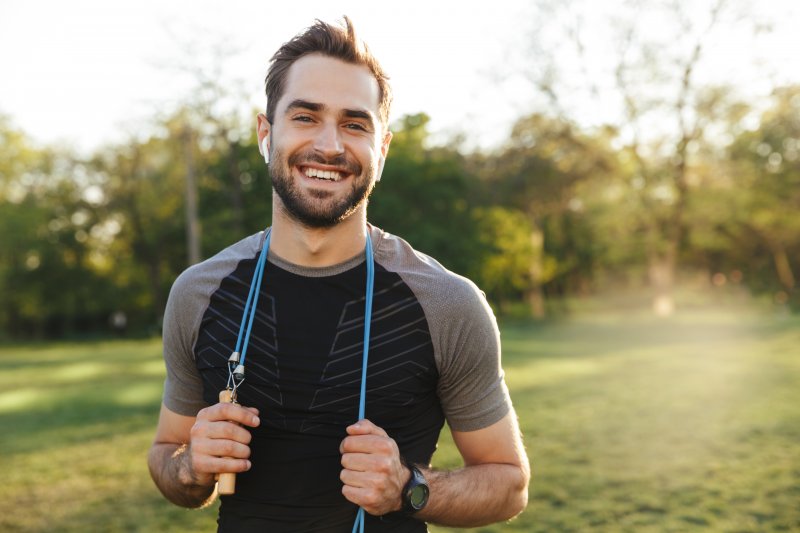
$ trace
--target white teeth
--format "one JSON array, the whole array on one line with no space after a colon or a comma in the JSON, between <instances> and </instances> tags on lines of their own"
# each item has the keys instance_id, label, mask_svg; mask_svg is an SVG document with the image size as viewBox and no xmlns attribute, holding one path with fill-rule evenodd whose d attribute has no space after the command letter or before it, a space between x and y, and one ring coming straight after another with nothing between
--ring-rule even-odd
<instances>
[{"instance_id":1,"label":"white teeth","mask_svg":"<svg viewBox=\"0 0 800 533\"><path fill-rule=\"evenodd\" d=\"M339 181L341 178L341 174L338 172L321 170L309 167L305 168L305 174L309 177L327 180L330 181Z\"/></svg>"}]
</instances>

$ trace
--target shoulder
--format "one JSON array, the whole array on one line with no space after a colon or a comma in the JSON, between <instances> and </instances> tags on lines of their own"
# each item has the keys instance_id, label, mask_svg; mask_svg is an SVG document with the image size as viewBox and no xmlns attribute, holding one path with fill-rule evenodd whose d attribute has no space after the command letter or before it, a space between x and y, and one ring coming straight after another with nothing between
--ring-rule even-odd
<instances>
[{"instance_id":1,"label":"shoulder","mask_svg":"<svg viewBox=\"0 0 800 533\"><path fill-rule=\"evenodd\" d=\"M375 250L375 261L389 271L397 273L409 286L425 307L435 307L443 306L451 310L454 306L465 305L484 307L485 298L482 292L471 280L449 270L431 256L416 250L405 240L375 227L370 227Z\"/></svg>"},{"instance_id":2,"label":"shoulder","mask_svg":"<svg viewBox=\"0 0 800 533\"><path fill-rule=\"evenodd\" d=\"M263 232L248 237L225 249L210 258L189 267L176 278L170 291L165 310L163 327L165 339L176 337L181 339L181 349L186 350L193 346L202 316L208 306L212 296L225 278L233 272L241 261L255 256L263 239Z\"/></svg>"},{"instance_id":3,"label":"shoulder","mask_svg":"<svg viewBox=\"0 0 800 533\"><path fill-rule=\"evenodd\" d=\"M256 256L263 243L265 232L260 232L249 236L226 248L211 257L184 270L176 279L173 285L173 292L192 293L206 287L209 282L218 284L220 280L231 273L242 260L251 259Z\"/></svg>"},{"instance_id":4,"label":"shoulder","mask_svg":"<svg viewBox=\"0 0 800 533\"><path fill-rule=\"evenodd\" d=\"M430 256L415 250L403 239L373 228L373 243L376 249L375 256L376 262L388 270L396 273L410 289L422 307L433 341L437 360L441 371L457 358L464 356L469 351L464 348L471 344L477 348L475 339L480 337L481 351L497 352L499 345L499 332L494 314L484 294L471 280L450 271Z\"/></svg>"}]
</instances>

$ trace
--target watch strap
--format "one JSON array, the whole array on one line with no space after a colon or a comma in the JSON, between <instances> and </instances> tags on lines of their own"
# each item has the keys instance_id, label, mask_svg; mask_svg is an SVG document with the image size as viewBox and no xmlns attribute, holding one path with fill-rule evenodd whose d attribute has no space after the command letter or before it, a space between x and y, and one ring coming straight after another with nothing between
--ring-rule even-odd
<instances>
[{"instance_id":1,"label":"watch strap","mask_svg":"<svg viewBox=\"0 0 800 533\"><path fill-rule=\"evenodd\" d=\"M420 469L413 465L403 460L403 464L410 470L411 476L403 489L402 498L402 510L406 515L411 515L423 509L428 502L429 492L429 488L426 480Z\"/></svg>"}]
</instances>

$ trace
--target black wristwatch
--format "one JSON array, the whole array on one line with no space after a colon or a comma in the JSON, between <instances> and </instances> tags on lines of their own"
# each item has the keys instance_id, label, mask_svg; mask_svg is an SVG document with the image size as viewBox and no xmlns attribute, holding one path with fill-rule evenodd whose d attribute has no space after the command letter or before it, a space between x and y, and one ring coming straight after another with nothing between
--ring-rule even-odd
<instances>
[{"instance_id":1,"label":"black wristwatch","mask_svg":"<svg viewBox=\"0 0 800 533\"><path fill-rule=\"evenodd\" d=\"M423 509L428 502L429 494L429 487L422 473L416 466L405 463L411 472L411 476L404 488L402 494L403 506L402 511L407 514L413 514Z\"/></svg>"}]
</instances>

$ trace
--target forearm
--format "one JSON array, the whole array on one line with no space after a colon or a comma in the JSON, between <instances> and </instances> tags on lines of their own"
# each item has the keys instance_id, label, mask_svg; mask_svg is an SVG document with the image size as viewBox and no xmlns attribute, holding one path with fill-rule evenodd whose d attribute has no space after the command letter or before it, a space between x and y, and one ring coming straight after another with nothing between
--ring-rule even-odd
<instances>
[{"instance_id":1,"label":"forearm","mask_svg":"<svg viewBox=\"0 0 800 533\"><path fill-rule=\"evenodd\" d=\"M471 466L452 471L422 470L430 488L429 501L425 508L414 516L424 521L454 527L474 527L510 519L524 510L527 504L529 473L526 465L498 464L491 463Z\"/></svg>"},{"instance_id":2,"label":"forearm","mask_svg":"<svg viewBox=\"0 0 800 533\"><path fill-rule=\"evenodd\" d=\"M205 484L199 482L193 470L187 444L182 445L169 443L156 443L151 447L148 457L148 464L151 476L157 486L164 496L171 502L182 507L197 508L207 505L215 499L215 483Z\"/></svg>"}]
</instances>

